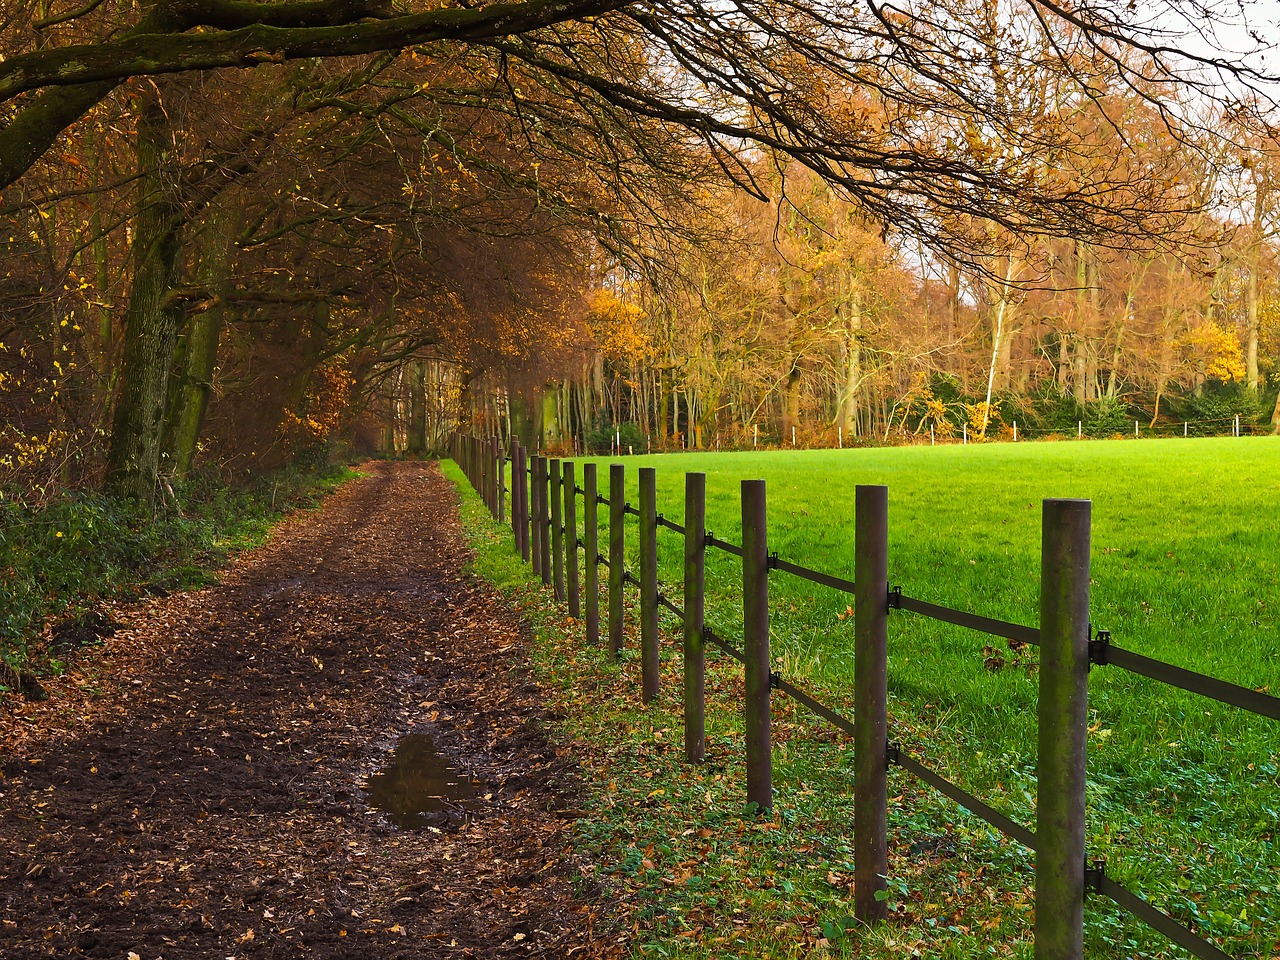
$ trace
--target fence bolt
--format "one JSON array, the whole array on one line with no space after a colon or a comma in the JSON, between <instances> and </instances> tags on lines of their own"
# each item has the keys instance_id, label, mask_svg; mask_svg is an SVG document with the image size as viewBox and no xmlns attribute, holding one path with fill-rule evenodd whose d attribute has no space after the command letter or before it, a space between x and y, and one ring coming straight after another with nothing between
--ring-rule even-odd
<instances>
[{"instance_id":1,"label":"fence bolt","mask_svg":"<svg viewBox=\"0 0 1280 960\"><path fill-rule=\"evenodd\" d=\"M686 760L699 763L705 759L705 714L704 615L705 590L704 571L705 547L704 542L706 473L687 473L685 478L684 603L684 711Z\"/></svg>"},{"instance_id":2,"label":"fence bolt","mask_svg":"<svg viewBox=\"0 0 1280 960\"><path fill-rule=\"evenodd\" d=\"M639 509L640 545L640 578L642 689L642 702L651 703L657 698L659 690L659 654L658 631L656 515L656 469L651 467L641 467L639 473L640 505Z\"/></svg>"},{"instance_id":3,"label":"fence bolt","mask_svg":"<svg viewBox=\"0 0 1280 960\"><path fill-rule=\"evenodd\" d=\"M742 501L745 687L745 727L747 802L754 802L761 811L772 808L772 768L771 745L769 613L768 604L768 557L766 485L764 480L745 480L741 482Z\"/></svg>"},{"instance_id":4,"label":"fence bolt","mask_svg":"<svg viewBox=\"0 0 1280 960\"><path fill-rule=\"evenodd\" d=\"M1085 816L1087 697L1089 658L1089 562L1091 501L1049 498L1043 502L1039 677L1035 960L1082 960L1085 881Z\"/></svg>"},{"instance_id":5,"label":"fence bolt","mask_svg":"<svg viewBox=\"0 0 1280 960\"><path fill-rule=\"evenodd\" d=\"M608 607L609 647L611 656L616 657L623 647L623 579L625 560L624 542L625 504L625 467L621 464L610 464L609 517L609 564Z\"/></svg>"},{"instance_id":6,"label":"fence bolt","mask_svg":"<svg viewBox=\"0 0 1280 960\"><path fill-rule=\"evenodd\" d=\"M887 622L889 602L885 587L888 577L888 531L887 486L858 485L855 492L855 658L854 701L856 706L855 739L854 818L855 918L868 925L885 919L888 903L875 895L887 887Z\"/></svg>"}]
</instances>

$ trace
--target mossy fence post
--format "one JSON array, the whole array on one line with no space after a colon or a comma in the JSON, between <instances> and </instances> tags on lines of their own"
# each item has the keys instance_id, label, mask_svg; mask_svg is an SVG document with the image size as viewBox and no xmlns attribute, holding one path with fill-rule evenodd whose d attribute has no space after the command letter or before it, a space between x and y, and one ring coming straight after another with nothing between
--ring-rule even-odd
<instances>
[{"instance_id":1,"label":"mossy fence post","mask_svg":"<svg viewBox=\"0 0 1280 960\"><path fill-rule=\"evenodd\" d=\"M1038 716L1035 951L1036 960L1080 960L1083 956L1083 913L1085 894L1085 809L1088 669L1089 665L1089 564L1091 501L1047 498L1043 503Z\"/></svg>"},{"instance_id":2,"label":"mossy fence post","mask_svg":"<svg viewBox=\"0 0 1280 960\"><path fill-rule=\"evenodd\" d=\"M625 467L621 464L610 464L609 505L609 551L608 612L609 648L611 656L616 657L622 649L624 633L623 618L623 581L625 558L624 537L625 511Z\"/></svg>"},{"instance_id":3,"label":"mossy fence post","mask_svg":"<svg viewBox=\"0 0 1280 960\"><path fill-rule=\"evenodd\" d=\"M640 611L642 676L642 701L647 704L657 699L659 692L659 660L656 513L656 470L652 467L643 467L638 470L639 480Z\"/></svg>"},{"instance_id":4,"label":"mossy fence post","mask_svg":"<svg viewBox=\"0 0 1280 960\"><path fill-rule=\"evenodd\" d=\"M529 492L527 450L522 444L517 443L515 457L513 461L512 491L513 503L512 510L519 552L523 562L528 563L530 559L530 540L529 523L530 513L528 496Z\"/></svg>"},{"instance_id":5,"label":"mossy fence post","mask_svg":"<svg viewBox=\"0 0 1280 960\"><path fill-rule=\"evenodd\" d=\"M705 473L685 473L684 598L684 717L686 761L701 762L705 759L705 668L704 664L705 544Z\"/></svg>"},{"instance_id":6,"label":"mossy fence post","mask_svg":"<svg viewBox=\"0 0 1280 960\"><path fill-rule=\"evenodd\" d=\"M579 542L577 525L575 470L573 461L565 461L562 465L563 476L562 480L564 513L565 546L567 593L569 615L575 619L581 616L578 556Z\"/></svg>"},{"instance_id":7,"label":"mossy fence post","mask_svg":"<svg viewBox=\"0 0 1280 960\"><path fill-rule=\"evenodd\" d=\"M599 643L599 577L598 496L597 464L587 463L583 465L584 509L585 597L585 616L586 642L591 646Z\"/></svg>"},{"instance_id":8,"label":"mossy fence post","mask_svg":"<svg viewBox=\"0 0 1280 960\"><path fill-rule=\"evenodd\" d=\"M771 662L769 636L768 581L769 565L766 506L766 485L764 480L743 480L741 484L744 666L745 670L745 734L747 801L763 811L772 808L771 699Z\"/></svg>"},{"instance_id":9,"label":"mossy fence post","mask_svg":"<svg viewBox=\"0 0 1280 960\"><path fill-rule=\"evenodd\" d=\"M525 556L521 543L520 532L520 442L512 439L511 446L511 535L516 545L516 553L523 557Z\"/></svg>"},{"instance_id":10,"label":"mossy fence post","mask_svg":"<svg viewBox=\"0 0 1280 960\"><path fill-rule=\"evenodd\" d=\"M867 924L883 920L887 912L887 901L876 895L886 888L887 858L887 704L888 529L887 486L857 485L855 492L855 645L854 702L856 706L855 735L854 817L855 919Z\"/></svg>"},{"instance_id":11,"label":"mossy fence post","mask_svg":"<svg viewBox=\"0 0 1280 960\"><path fill-rule=\"evenodd\" d=\"M492 490L495 519L500 523L505 522L504 503L504 490L505 470L504 449L500 439L495 437L491 442L492 458L494 469L492 484Z\"/></svg>"},{"instance_id":12,"label":"mossy fence post","mask_svg":"<svg viewBox=\"0 0 1280 960\"><path fill-rule=\"evenodd\" d=\"M549 459L540 455L540 473L537 485L537 493L539 505L538 524L540 528L539 539L539 557L541 578L545 585L551 585L553 577L551 549L551 529L549 491Z\"/></svg>"},{"instance_id":13,"label":"mossy fence post","mask_svg":"<svg viewBox=\"0 0 1280 960\"><path fill-rule=\"evenodd\" d=\"M530 468L528 478L529 485L530 531L530 546L532 571L536 576L541 577L542 573L540 544L542 531L540 522L541 510L539 499L539 484L538 479L542 471L540 463L541 457L535 453L530 457Z\"/></svg>"},{"instance_id":14,"label":"mossy fence post","mask_svg":"<svg viewBox=\"0 0 1280 960\"><path fill-rule=\"evenodd\" d=\"M560 459L553 458L548 461L550 522L551 528L551 558L552 580L555 598L559 601L565 601L564 544L562 486L562 472Z\"/></svg>"}]
</instances>

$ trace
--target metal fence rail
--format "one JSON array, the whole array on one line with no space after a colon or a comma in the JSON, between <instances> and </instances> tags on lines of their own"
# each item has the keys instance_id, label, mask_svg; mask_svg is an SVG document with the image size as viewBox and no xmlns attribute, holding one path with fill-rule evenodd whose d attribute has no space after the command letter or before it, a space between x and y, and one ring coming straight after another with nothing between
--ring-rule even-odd
<instances>
[{"instance_id":1,"label":"metal fence rail","mask_svg":"<svg viewBox=\"0 0 1280 960\"><path fill-rule=\"evenodd\" d=\"M824 573L782 559L773 554L770 560L770 568L789 573L809 581L851 594L855 591L854 581Z\"/></svg>"},{"instance_id":2,"label":"metal fence rail","mask_svg":"<svg viewBox=\"0 0 1280 960\"><path fill-rule=\"evenodd\" d=\"M1040 642L1040 633L1038 629L989 618L920 600L902 594L900 588L890 591L889 600L890 608L914 612L942 622L960 626L986 634L1038 646Z\"/></svg>"},{"instance_id":3,"label":"metal fence rail","mask_svg":"<svg viewBox=\"0 0 1280 960\"><path fill-rule=\"evenodd\" d=\"M1280 720L1280 698L1153 659L1110 645L1108 634L1106 641L1094 643L1095 663L1115 666L1178 688L1272 719Z\"/></svg>"}]
</instances>

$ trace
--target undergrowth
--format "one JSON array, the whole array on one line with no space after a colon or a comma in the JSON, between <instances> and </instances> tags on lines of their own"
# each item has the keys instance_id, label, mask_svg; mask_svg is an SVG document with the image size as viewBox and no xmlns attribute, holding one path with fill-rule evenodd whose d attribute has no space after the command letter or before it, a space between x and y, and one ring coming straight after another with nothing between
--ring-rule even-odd
<instances>
[{"instance_id":1,"label":"undergrowth","mask_svg":"<svg viewBox=\"0 0 1280 960\"><path fill-rule=\"evenodd\" d=\"M0 695L25 675L58 673L62 668L59 651L41 640L45 625L53 620L83 615L100 598L163 593L204 584L229 555L262 543L273 524L292 510L312 505L355 473L343 467L287 468L246 485L230 486L202 476L175 487L169 503L150 507L96 493L69 490L38 506L26 505L12 490L0 494Z\"/></svg>"}]
</instances>

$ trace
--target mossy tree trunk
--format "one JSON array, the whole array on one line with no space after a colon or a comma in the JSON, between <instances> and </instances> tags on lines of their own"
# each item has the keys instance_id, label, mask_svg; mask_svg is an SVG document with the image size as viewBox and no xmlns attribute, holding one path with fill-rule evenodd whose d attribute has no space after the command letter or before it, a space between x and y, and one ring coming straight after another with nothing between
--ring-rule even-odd
<instances>
[{"instance_id":1,"label":"mossy tree trunk","mask_svg":"<svg viewBox=\"0 0 1280 960\"><path fill-rule=\"evenodd\" d=\"M169 405L165 436L165 454L175 476L181 479L191 470L212 391L221 332L225 321L225 296L231 261L233 225L237 212L222 205L213 209L202 236L201 262L198 271L199 286L212 298L207 307L192 314L179 338L170 384Z\"/></svg>"},{"instance_id":2,"label":"mossy tree trunk","mask_svg":"<svg viewBox=\"0 0 1280 960\"><path fill-rule=\"evenodd\" d=\"M173 171L175 160L171 126L157 93L148 89L139 96L136 148L139 174L134 238L131 249L134 271L131 297L124 321L124 340L107 465L106 486L114 493L148 502L154 498L160 474L169 378L185 312L172 294L177 277L182 218Z\"/></svg>"}]
</instances>

